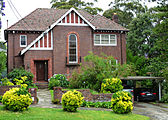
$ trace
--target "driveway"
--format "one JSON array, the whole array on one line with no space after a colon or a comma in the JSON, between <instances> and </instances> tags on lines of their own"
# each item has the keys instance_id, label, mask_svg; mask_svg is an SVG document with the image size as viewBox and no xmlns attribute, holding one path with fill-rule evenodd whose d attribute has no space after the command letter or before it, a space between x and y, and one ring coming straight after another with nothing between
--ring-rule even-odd
<instances>
[{"instance_id":1,"label":"driveway","mask_svg":"<svg viewBox=\"0 0 168 120\"><path fill-rule=\"evenodd\" d=\"M135 106L133 112L134 113L139 114L147 116L151 118L151 120L168 120L168 105L164 104L158 104L160 103L153 105L155 104L140 102L136 103L135 102Z\"/></svg>"}]
</instances>

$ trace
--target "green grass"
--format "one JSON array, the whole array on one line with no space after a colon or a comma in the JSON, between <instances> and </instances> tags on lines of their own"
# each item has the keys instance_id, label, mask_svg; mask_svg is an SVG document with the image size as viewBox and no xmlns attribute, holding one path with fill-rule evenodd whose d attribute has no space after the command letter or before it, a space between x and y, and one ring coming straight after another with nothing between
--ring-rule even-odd
<instances>
[{"instance_id":1,"label":"green grass","mask_svg":"<svg viewBox=\"0 0 168 120\"><path fill-rule=\"evenodd\" d=\"M110 111L99 111L81 110L77 110L79 111L74 113L68 112L66 112L61 109L49 108L37 108L33 107L28 109L27 111L21 112L13 112L5 110L4 110L2 106L0 106L0 120L80 120L78 119L83 120L149 120L149 118L145 116L135 114L129 113L131 114L116 114Z\"/></svg>"},{"instance_id":2,"label":"green grass","mask_svg":"<svg viewBox=\"0 0 168 120\"><path fill-rule=\"evenodd\" d=\"M51 98L51 100L54 100L54 95L53 90L50 90Z\"/></svg>"}]
</instances>

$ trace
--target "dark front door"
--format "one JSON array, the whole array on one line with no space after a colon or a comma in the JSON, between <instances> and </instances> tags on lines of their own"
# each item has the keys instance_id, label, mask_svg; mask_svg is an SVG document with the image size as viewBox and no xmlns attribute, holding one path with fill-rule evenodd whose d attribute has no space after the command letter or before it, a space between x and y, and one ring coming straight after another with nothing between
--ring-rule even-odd
<instances>
[{"instance_id":1,"label":"dark front door","mask_svg":"<svg viewBox=\"0 0 168 120\"><path fill-rule=\"evenodd\" d=\"M47 81L48 77L48 64L47 66L48 62L46 61L37 61L35 62L36 66L36 75L37 81Z\"/></svg>"}]
</instances>

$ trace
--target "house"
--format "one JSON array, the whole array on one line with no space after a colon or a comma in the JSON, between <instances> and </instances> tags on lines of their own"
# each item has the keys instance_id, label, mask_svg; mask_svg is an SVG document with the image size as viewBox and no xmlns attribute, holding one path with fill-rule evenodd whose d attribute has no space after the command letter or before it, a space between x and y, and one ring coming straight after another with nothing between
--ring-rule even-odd
<instances>
[{"instance_id":1,"label":"house","mask_svg":"<svg viewBox=\"0 0 168 120\"><path fill-rule=\"evenodd\" d=\"M8 58L8 73L14 68L22 66L27 70L32 72L34 75L34 82L42 82L46 81L54 74L62 74L71 75L73 69L78 67L80 63L84 63L83 57L88 55L88 51L92 51L95 54L100 55L102 52L108 55L112 55L116 60L122 64L126 62L126 33L128 30L115 22L100 15L96 15L94 16L82 10L77 10L73 8L69 9L53 9L39 8L34 11L4 31L5 33L5 38L8 44L8 52L7 50ZM117 17L113 17L115 21Z\"/></svg>"}]
</instances>

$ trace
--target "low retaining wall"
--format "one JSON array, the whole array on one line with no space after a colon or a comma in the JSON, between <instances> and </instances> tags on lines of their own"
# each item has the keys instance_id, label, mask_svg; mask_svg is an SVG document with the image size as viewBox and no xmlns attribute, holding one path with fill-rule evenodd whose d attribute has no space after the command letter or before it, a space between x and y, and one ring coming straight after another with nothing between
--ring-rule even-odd
<instances>
[{"instance_id":1,"label":"low retaining wall","mask_svg":"<svg viewBox=\"0 0 168 120\"><path fill-rule=\"evenodd\" d=\"M33 104L37 104L38 102L37 93L37 89L35 88L29 88L29 90L28 90L32 97L33 103ZM4 96L2 95L7 91L9 91L9 89L17 87L20 88L20 85L15 85L13 86L0 86L0 96Z\"/></svg>"},{"instance_id":2,"label":"low retaining wall","mask_svg":"<svg viewBox=\"0 0 168 120\"><path fill-rule=\"evenodd\" d=\"M89 89L83 89L79 90L76 91L79 91L83 94L85 102L86 101L99 102L97 101L102 102L106 102L109 101L107 102L111 101L111 98L113 94L114 93L106 94L101 93L103 94L97 94L93 95L90 91ZM54 87L54 100L59 100L61 102L62 95L66 92L68 92L66 90L62 90L62 88L60 87Z\"/></svg>"},{"instance_id":3,"label":"low retaining wall","mask_svg":"<svg viewBox=\"0 0 168 120\"><path fill-rule=\"evenodd\" d=\"M9 89L17 87L20 88L20 85L15 85L13 86L0 86L0 96L4 96L2 95L7 91L9 91Z\"/></svg>"}]
</instances>

